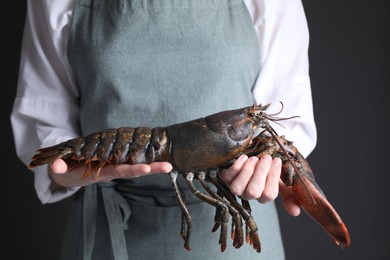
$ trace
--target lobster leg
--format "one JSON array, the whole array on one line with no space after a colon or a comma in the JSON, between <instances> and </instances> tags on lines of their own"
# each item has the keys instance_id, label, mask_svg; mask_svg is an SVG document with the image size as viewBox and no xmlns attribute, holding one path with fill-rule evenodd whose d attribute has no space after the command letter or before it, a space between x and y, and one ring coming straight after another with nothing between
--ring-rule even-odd
<instances>
[{"instance_id":1,"label":"lobster leg","mask_svg":"<svg viewBox=\"0 0 390 260\"><path fill-rule=\"evenodd\" d=\"M222 219L221 222L222 223L220 236L219 241L220 246L221 244L221 252L224 252L226 248L227 236L227 227L229 219L229 211L227 206L224 202L214 198L206 194L199 191L195 186L193 182L194 177L194 173L190 172L191 173L185 173L183 174L188 184L190 189L193 193L196 196L200 199L212 205L221 209L221 215L220 215Z\"/></svg>"},{"instance_id":2,"label":"lobster leg","mask_svg":"<svg viewBox=\"0 0 390 260\"><path fill-rule=\"evenodd\" d=\"M248 201L241 198L243 208L250 214L251 214L251 209L250 205ZM247 234L250 234L250 228L247 223L246 226L246 242L251 244L253 243L252 238Z\"/></svg>"},{"instance_id":3,"label":"lobster leg","mask_svg":"<svg viewBox=\"0 0 390 260\"><path fill-rule=\"evenodd\" d=\"M261 246L260 239L259 239L257 226L252 215L240 204L238 202L234 197L234 194L233 194L225 187L223 183L217 176L217 170L216 170L208 172L208 176L211 183L212 182L223 195L240 213L244 219L246 224L249 228L249 235L251 239L253 247L257 252L261 252Z\"/></svg>"},{"instance_id":4,"label":"lobster leg","mask_svg":"<svg viewBox=\"0 0 390 260\"><path fill-rule=\"evenodd\" d=\"M183 221L182 223L181 232L181 236L184 240L185 241L184 246L185 249L189 251L191 250L190 245L190 239L192 228L192 219L188 209L185 204L183 196L181 192L180 186L178 185L177 180L178 173L175 171L171 171L169 174L171 182L172 182L177 199L180 207L182 211L182 215L187 225L187 230L185 230L185 225Z\"/></svg>"},{"instance_id":5,"label":"lobster leg","mask_svg":"<svg viewBox=\"0 0 390 260\"><path fill-rule=\"evenodd\" d=\"M215 232L221 225L221 218L220 216L222 215L222 211L220 207L216 207L216 211L214 219L214 225L212 229L212 232Z\"/></svg>"},{"instance_id":6,"label":"lobster leg","mask_svg":"<svg viewBox=\"0 0 390 260\"><path fill-rule=\"evenodd\" d=\"M206 182L206 176L205 172L201 172L196 175L196 177L200 182L204 189L213 197L220 201L224 201L229 210L229 211L232 216L232 220L231 237L233 241L233 246L236 248L240 248L243 244L243 232L242 225L243 227L241 216L239 212L228 202L222 198L223 195L218 191L219 195L213 190L211 188ZM214 233L219 227L221 222L220 218L221 214L219 211L221 210L220 207L217 207L216 217L215 220L215 224L212 230Z\"/></svg>"}]
</instances>

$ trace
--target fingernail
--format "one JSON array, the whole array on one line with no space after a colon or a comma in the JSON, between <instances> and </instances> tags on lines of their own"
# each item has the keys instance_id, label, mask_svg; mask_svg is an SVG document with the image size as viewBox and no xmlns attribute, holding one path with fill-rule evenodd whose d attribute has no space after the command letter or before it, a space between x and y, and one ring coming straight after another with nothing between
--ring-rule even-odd
<instances>
[{"instance_id":1,"label":"fingernail","mask_svg":"<svg viewBox=\"0 0 390 260\"><path fill-rule=\"evenodd\" d=\"M279 167L282 163L281 159L277 157L276 158L275 157L273 161L275 165L275 166Z\"/></svg>"},{"instance_id":2,"label":"fingernail","mask_svg":"<svg viewBox=\"0 0 390 260\"><path fill-rule=\"evenodd\" d=\"M248 158L248 156L244 154L242 155L238 158L238 161L246 161Z\"/></svg>"}]
</instances>

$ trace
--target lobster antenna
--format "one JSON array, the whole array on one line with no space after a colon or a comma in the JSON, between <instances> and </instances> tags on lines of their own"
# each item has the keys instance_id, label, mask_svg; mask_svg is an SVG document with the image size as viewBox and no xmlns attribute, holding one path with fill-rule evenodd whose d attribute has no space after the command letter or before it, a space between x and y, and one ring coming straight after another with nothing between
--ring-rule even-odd
<instances>
[{"instance_id":1,"label":"lobster antenna","mask_svg":"<svg viewBox=\"0 0 390 260\"><path fill-rule=\"evenodd\" d=\"M314 197L304 181L303 178L300 173L296 166L291 159L289 155L277 138L275 134L276 134L276 131L269 125L268 124L265 128L271 135L272 137L277 143L282 150L285 155L288 159L294 170L297 174L299 178L302 182L305 188L308 192L314 204L317 204L314 198Z\"/></svg>"},{"instance_id":2,"label":"lobster antenna","mask_svg":"<svg viewBox=\"0 0 390 260\"><path fill-rule=\"evenodd\" d=\"M278 122L277 121L289 120L290 119L296 118L300 118L300 116L294 116L282 118L269 117L269 115L266 115L266 118L269 120L282 127L285 128L285 126Z\"/></svg>"},{"instance_id":3,"label":"lobster antenna","mask_svg":"<svg viewBox=\"0 0 390 260\"><path fill-rule=\"evenodd\" d=\"M281 108L279 112L271 114L266 114L266 118L271 121L275 123L284 128L286 128L281 124L276 121L290 120L288 119L299 118L300 118L300 116L282 117L275 117L278 115L283 111L284 107L284 105L282 101L279 101L280 105L281 103ZM267 106L268 107L270 104L267 105ZM274 131L273 128L272 130Z\"/></svg>"},{"instance_id":4,"label":"lobster antenna","mask_svg":"<svg viewBox=\"0 0 390 260\"><path fill-rule=\"evenodd\" d=\"M272 116L270 117L275 116L281 113L284 108L284 105L282 101L279 101L280 105L281 103L281 108L279 112L273 114L269 114L269 116Z\"/></svg>"}]
</instances>

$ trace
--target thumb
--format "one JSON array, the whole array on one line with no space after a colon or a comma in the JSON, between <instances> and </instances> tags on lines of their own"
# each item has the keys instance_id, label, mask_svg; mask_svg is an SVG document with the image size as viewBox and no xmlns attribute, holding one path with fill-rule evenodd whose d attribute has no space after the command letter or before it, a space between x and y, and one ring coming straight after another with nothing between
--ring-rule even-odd
<instances>
[{"instance_id":1,"label":"thumb","mask_svg":"<svg viewBox=\"0 0 390 260\"><path fill-rule=\"evenodd\" d=\"M286 186L280 179L279 184L279 191L282 198L284 208L290 215L295 217L299 215L301 211L299 202L295 199L294 193L291 186Z\"/></svg>"},{"instance_id":2,"label":"thumb","mask_svg":"<svg viewBox=\"0 0 390 260\"><path fill-rule=\"evenodd\" d=\"M60 159L56 159L50 166L50 171L55 174L63 174L67 172L68 171L68 167L64 160Z\"/></svg>"}]
</instances>

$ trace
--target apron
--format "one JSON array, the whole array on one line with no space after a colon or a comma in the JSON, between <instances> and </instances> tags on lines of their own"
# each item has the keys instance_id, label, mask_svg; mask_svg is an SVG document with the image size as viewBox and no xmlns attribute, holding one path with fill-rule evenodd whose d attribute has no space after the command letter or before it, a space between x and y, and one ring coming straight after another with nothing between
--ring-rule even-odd
<instances>
[{"instance_id":1,"label":"apron","mask_svg":"<svg viewBox=\"0 0 390 260\"><path fill-rule=\"evenodd\" d=\"M82 135L109 128L146 126L151 127L164 126L190 120L224 110L243 107L253 104L251 90L260 70L258 44L251 20L243 0L79 0L74 7L68 49L68 55L80 93L80 123ZM218 242L219 231L212 233L215 211L214 207L199 200L190 191L181 175L178 181L184 192L193 223L190 245L192 250L187 252L183 247L184 241L180 238L181 214L169 177L165 174L155 174L129 180L120 180L92 185L82 189L74 195L60 259L118 259L261 259L285 259L277 213L274 203L262 205L256 202L251 203L263 248L259 255L250 245L245 244L239 249L234 248L230 239L226 251L221 254Z\"/></svg>"}]
</instances>

